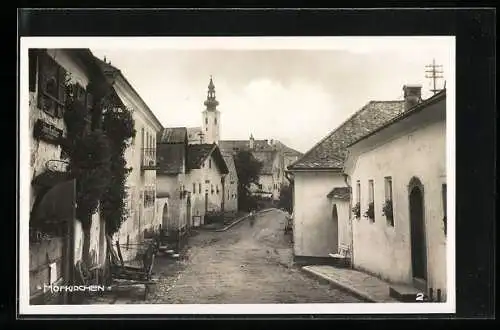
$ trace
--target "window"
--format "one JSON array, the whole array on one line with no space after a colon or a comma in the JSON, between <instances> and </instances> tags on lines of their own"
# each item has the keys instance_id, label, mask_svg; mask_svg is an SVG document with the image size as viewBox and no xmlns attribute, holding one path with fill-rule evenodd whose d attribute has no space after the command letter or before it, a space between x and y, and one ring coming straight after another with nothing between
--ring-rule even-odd
<instances>
[{"instance_id":1,"label":"window","mask_svg":"<svg viewBox=\"0 0 500 330\"><path fill-rule=\"evenodd\" d=\"M388 225L394 227L393 206L392 184L392 178L389 176L384 178L385 194L385 199L383 207L383 212L386 218L387 222Z\"/></svg>"},{"instance_id":2,"label":"window","mask_svg":"<svg viewBox=\"0 0 500 330\"><path fill-rule=\"evenodd\" d=\"M386 201L388 200L392 200L392 179L389 175L388 177L385 177L385 197Z\"/></svg>"},{"instance_id":3,"label":"window","mask_svg":"<svg viewBox=\"0 0 500 330\"><path fill-rule=\"evenodd\" d=\"M375 222L375 217L374 198L374 184L373 180L369 180L368 184L369 188L369 201L368 208L366 214L369 219L373 222Z\"/></svg>"},{"instance_id":4,"label":"window","mask_svg":"<svg viewBox=\"0 0 500 330\"><path fill-rule=\"evenodd\" d=\"M141 128L141 148L144 148L145 140L144 142L145 138L145 135L144 128Z\"/></svg>"},{"instance_id":5,"label":"window","mask_svg":"<svg viewBox=\"0 0 500 330\"><path fill-rule=\"evenodd\" d=\"M359 203L360 203L361 199L361 187L360 182L358 179L356 186L356 202Z\"/></svg>"},{"instance_id":6,"label":"window","mask_svg":"<svg viewBox=\"0 0 500 330\"><path fill-rule=\"evenodd\" d=\"M39 64L38 87L39 87L38 98L38 107L48 114L53 117L59 118L63 117L64 106L66 91L66 70L59 65L52 57L45 53L38 58Z\"/></svg>"},{"instance_id":7,"label":"window","mask_svg":"<svg viewBox=\"0 0 500 330\"><path fill-rule=\"evenodd\" d=\"M211 188L211 193L213 196L214 191L214 187L212 183Z\"/></svg>"},{"instance_id":8,"label":"window","mask_svg":"<svg viewBox=\"0 0 500 330\"><path fill-rule=\"evenodd\" d=\"M199 193L201 194L202 190L202 185L200 182L198 185L199 189Z\"/></svg>"},{"instance_id":9,"label":"window","mask_svg":"<svg viewBox=\"0 0 500 330\"><path fill-rule=\"evenodd\" d=\"M196 192L196 184L195 183L191 184L193 185L193 194L197 193Z\"/></svg>"},{"instance_id":10,"label":"window","mask_svg":"<svg viewBox=\"0 0 500 330\"><path fill-rule=\"evenodd\" d=\"M208 125L208 117L205 117L205 124Z\"/></svg>"},{"instance_id":11,"label":"window","mask_svg":"<svg viewBox=\"0 0 500 330\"><path fill-rule=\"evenodd\" d=\"M370 180L368 181L369 185L369 202L372 203L374 202L374 184L373 180Z\"/></svg>"},{"instance_id":12,"label":"window","mask_svg":"<svg viewBox=\"0 0 500 330\"><path fill-rule=\"evenodd\" d=\"M211 168L211 159L209 159L209 163L207 164L209 164L209 168Z\"/></svg>"},{"instance_id":13,"label":"window","mask_svg":"<svg viewBox=\"0 0 500 330\"><path fill-rule=\"evenodd\" d=\"M217 125L217 118L214 119L214 124Z\"/></svg>"}]
</instances>

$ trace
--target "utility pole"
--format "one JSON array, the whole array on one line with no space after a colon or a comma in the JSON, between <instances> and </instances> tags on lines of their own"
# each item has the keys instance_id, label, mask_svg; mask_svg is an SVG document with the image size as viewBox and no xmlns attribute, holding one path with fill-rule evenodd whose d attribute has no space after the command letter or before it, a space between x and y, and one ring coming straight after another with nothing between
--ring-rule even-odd
<instances>
[{"instance_id":1,"label":"utility pole","mask_svg":"<svg viewBox=\"0 0 500 330\"><path fill-rule=\"evenodd\" d=\"M435 94L441 90L436 88L436 80L440 78L443 78L443 74L442 65L436 65L435 63L435 59L433 59L433 63L430 65L426 65L426 78L432 79L433 87L431 90L432 93Z\"/></svg>"}]
</instances>

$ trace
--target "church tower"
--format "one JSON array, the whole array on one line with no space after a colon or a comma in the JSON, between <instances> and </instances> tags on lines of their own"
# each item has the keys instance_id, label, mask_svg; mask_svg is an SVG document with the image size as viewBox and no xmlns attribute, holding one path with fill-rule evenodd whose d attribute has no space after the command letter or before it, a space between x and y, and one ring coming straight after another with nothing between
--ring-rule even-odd
<instances>
[{"instance_id":1,"label":"church tower","mask_svg":"<svg viewBox=\"0 0 500 330\"><path fill-rule=\"evenodd\" d=\"M203 118L202 133L204 136L204 143L210 144L214 143L218 144L220 137L220 112L216 109L219 103L216 99L215 94L215 88L211 75L210 80L208 87L208 91L207 98L204 104L206 107L202 114Z\"/></svg>"}]
</instances>

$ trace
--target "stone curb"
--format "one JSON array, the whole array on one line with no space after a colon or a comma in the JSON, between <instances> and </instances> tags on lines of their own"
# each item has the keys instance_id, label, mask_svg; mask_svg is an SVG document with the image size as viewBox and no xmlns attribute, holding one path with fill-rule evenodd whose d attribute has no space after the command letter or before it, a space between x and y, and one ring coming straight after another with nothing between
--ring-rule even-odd
<instances>
[{"instance_id":1,"label":"stone curb","mask_svg":"<svg viewBox=\"0 0 500 330\"><path fill-rule=\"evenodd\" d=\"M308 268L305 266L300 269L307 274L320 279L326 281L330 284L338 287L368 302L383 302L375 299L368 294L354 287L328 277L318 272Z\"/></svg>"},{"instance_id":2,"label":"stone curb","mask_svg":"<svg viewBox=\"0 0 500 330\"><path fill-rule=\"evenodd\" d=\"M227 226L223 228L215 230L215 232L222 232L226 231L237 224L249 217L249 215L246 215L236 220ZM272 209L268 209L262 210L256 213L257 214L265 213L269 211L274 210L274 208L270 208Z\"/></svg>"}]
</instances>

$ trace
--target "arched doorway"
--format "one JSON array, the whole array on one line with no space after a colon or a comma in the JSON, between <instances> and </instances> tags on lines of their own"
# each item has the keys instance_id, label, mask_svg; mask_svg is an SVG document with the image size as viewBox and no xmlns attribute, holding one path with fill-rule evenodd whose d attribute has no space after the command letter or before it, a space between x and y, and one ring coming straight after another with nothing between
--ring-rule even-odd
<instances>
[{"instance_id":1,"label":"arched doorway","mask_svg":"<svg viewBox=\"0 0 500 330\"><path fill-rule=\"evenodd\" d=\"M163 208L162 219L162 228L168 230L172 229L170 228L168 212L168 204L166 201Z\"/></svg>"},{"instance_id":2,"label":"arched doorway","mask_svg":"<svg viewBox=\"0 0 500 330\"><path fill-rule=\"evenodd\" d=\"M427 277L427 258L426 247L425 228L424 205L424 188L420 180L415 177L411 179L409 186L409 206L411 242L411 250L412 272L413 278L420 281L426 281Z\"/></svg>"},{"instance_id":3,"label":"arched doorway","mask_svg":"<svg viewBox=\"0 0 500 330\"><path fill-rule=\"evenodd\" d=\"M333 203L332 212L332 238L331 238L333 250L335 254L338 250L338 216L337 205Z\"/></svg>"}]
</instances>

